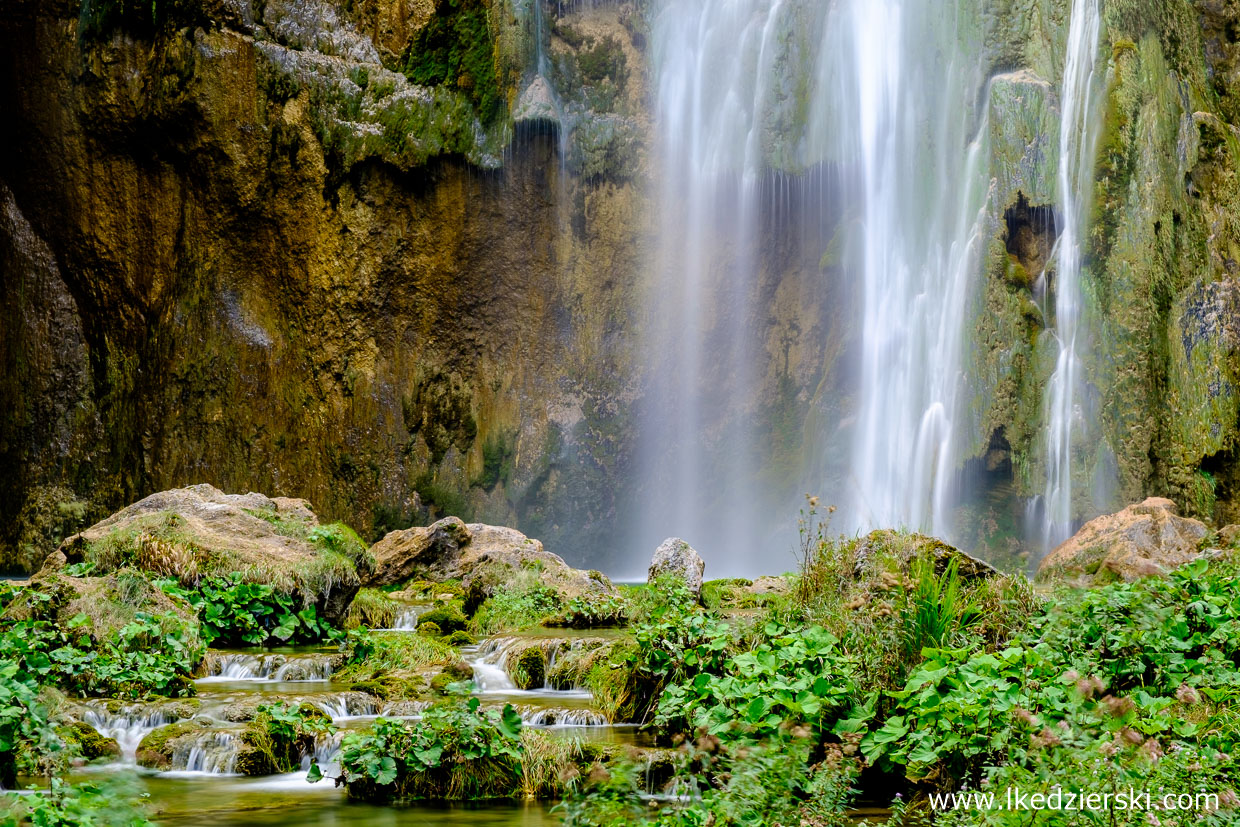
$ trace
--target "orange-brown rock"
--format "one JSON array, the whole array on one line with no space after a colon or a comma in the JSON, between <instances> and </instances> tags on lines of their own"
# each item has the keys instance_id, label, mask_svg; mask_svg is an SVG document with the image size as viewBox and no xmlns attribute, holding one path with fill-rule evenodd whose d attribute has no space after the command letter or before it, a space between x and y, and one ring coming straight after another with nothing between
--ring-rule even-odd
<instances>
[{"instance_id":1,"label":"orange-brown rock","mask_svg":"<svg viewBox=\"0 0 1240 827\"><path fill-rule=\"evenodd\" d=\"M1099 585L1118 580L1131 582L1145 576L1163 574L1199 556L1199 546L1208 534L1206 526L1198 520L1178 516L1175 504L1169 499L1151 497L1139 504L1130 505L1118 513L1101 516L1085 524L1075 535L1048 554L1039 565L1038 580L1065 580L1080 585Z\"/></svg>"}]
</instances>

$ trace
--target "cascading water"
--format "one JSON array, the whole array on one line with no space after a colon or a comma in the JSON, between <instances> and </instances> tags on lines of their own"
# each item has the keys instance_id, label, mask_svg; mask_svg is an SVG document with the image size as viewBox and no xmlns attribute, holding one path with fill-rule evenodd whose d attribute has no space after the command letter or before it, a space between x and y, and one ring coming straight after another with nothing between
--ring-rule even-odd
<instances>
[{"instance_id":1,"label":"cascading water","mask_svg":"<svg viewBox=\"0 0 1240 827\"><path fill-rule=\"evenodd\" d=\"M135 763L137 750L144 737L154 730L174 722L175 718L163 710L138 705L125 707L118 711L110 711L104 704L93 704L84 712L83 721L93 727L102 735L115 740L120 750L122 761L127 764Z\"/></svg>"},{"instance_id":2,"label":"cascading water","mask_svg":"<svg viewBox=\"0 0 1240 827\"><path fill-rule=\"evenodd\" d=\"M1054 279L1056 367L1046 390L1046 455L1047 477L1043 506L1042 543L1045 550L1051 548L1070 537L1073 528L1072 451L1074 431L1081 429L1083 415L1079 407L1080 363L1078 349L1082 335L1082 244L1089 207L1087 195L1091 190L1097 133L1092 91L1100 28L1099 0L1073 0L1060 102L1061 114L1058 179L1060 207L1059 224L1061 228L1056 250Z\"/></svg>"},{"instance_id":3,"label":"cascading water","mask_svg":"<svg viewBox=\"0 0 1240 827\"><path fill-rule=\"evenodd\" d=\"M207 676L199 679L200 683L237 681L286 682L324 682L330 680L332 672L331 658L325 655L289 656L278 654L255 655L235 653L209 653L207 660Z\"/></svg>"},{"instance_id":4,"label":"cascading water","mask_svg":"<svg viewBox=\"0 0 1240 827\"><path fill-rule=\"evenodd\" d=\"M850 528L909 525L950 537L957 471L963 452L961 407L966 329L982 252L989 188L982 16L979 0L842 0L834 5L794 0L677 0L666 4L652 27L661 194L660 238L650 307L653 377L645 395L643 541L650 548L664 536L677 533L706 551L714 577L753 567L753 550L762 547L775 505L763 501L767 481L781 474L758 459L761 423L753 400L773 355L761 327L771 312L763 272L771 210L765 193L805 192L795 204L833 217L833 201L845 211L830 237L801 233L816 250L841 248L845 281L859 293L859 409L852 425L850 471L832 496L848 492ZM802 480L807 488L823 488L822 476Z\"/></svg>"},{"instance_id":5,"label":"cascading water","mask_svg":"<svg viewBox=\"0 0 1240 827\"><path fill-rule=\"evenodd\" d=\"M987 82L979 32L970 29L981 14L970 2L945 3L940 0L850 0L840 5L829 23L821 73L832 121L815 125L838 134L819 134L817 141L837 141L844 164L857 171L861 215L857 279L864 285L861 343L860 403L849 484L854 493L848 521L854 529L906 526L950 538L961 438L962 361L972 286L978 273L989 181L984 108L976 107Z\"/></svg>"},{"instance_id":6,"label":"cascading water","mask_svg":"<svg viewBox=\"0 0 1240 827\"><path fill-rule=\"evenodd\" d=\"M780 3L767 0L679 0L665 4L653 24L653 62L657 83L656 116L660 180L661 227L648 298L647 362L654 368L643 398L640 471L644 484L637 555L648 554L667 536L678 535L709 552L715 574L743 566L761 521L756 488L752 424L744 406L754 398L753 367L757 347L750 321L758 312L755 300L755 213L763 169L761 121Z\"/></svg>"}]
</instances>

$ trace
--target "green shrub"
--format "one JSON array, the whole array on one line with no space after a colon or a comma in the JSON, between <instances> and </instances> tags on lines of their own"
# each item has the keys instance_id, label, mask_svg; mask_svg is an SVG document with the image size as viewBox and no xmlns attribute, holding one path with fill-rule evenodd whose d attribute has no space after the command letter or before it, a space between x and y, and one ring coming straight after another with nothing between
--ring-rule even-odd
<instances>
[{"instance_id":1,"label":"green shrub","mask_svg":"<svg viewBox=\"0 0 1240 827\"><path fill-rule=\"evenodd\" d=\"M440 633L449 633L464 630L468 624L468 620L458 603L454 601L437 607L421 615L418 619L418 627L420 631L424 625L433 625L439 629Z\"/></svg>"},{"instance_id":2,"label":"green shrub","mask_svg":"<svg viewBox=\"0 0 1240 827\"><path fill-rule=\"evenodd\" d=\"M342 745L340 762L342 777L351 798L380 802L429 798L461 800L512 797L520 787L521 717L510 704L501 711L482 709L478 698L441 703L426 710L418 722L378 719L371 730L347 735ZM308 777L312 782L321 779L321 774L315 766Z\"/></svg>"},{"instance_id":3,"label":"green shrub","mask_svg":"<svg viewBox=\"0 0 1240 827\"><path fill-rule=\"evenodd\" d=\"M197 609L201 623L203 637L209 645L262 645L272 643L309 643L333 636L336 632L326 621L320 618L313 604L297 610L294 597L266 584L246 582L241 574L235 573L226 577L213 578L203 581L197 590L187 591L167 581L162 584L165 591L185 598Z\"/></svg>"},{"instance_id":4,"label":"green shrub","mask_svg":"<svg viewBox=\"0 0 1240 827\"><path fill-rule=\"evenodd\" d=\"M819 626L790 632L771 621L764 630L765 641L752 650L730 657L717 670L700 672L690 680L668 686L659 703L654 723L684 732L704 730L714 735L768 738L787 726L802 725L821 735L829 731L836 721L851 712L857 697L853 661L839 652L838 639ZM715 658L715 652L709 649L706 658Z\"/></svg>"}]
</instances>

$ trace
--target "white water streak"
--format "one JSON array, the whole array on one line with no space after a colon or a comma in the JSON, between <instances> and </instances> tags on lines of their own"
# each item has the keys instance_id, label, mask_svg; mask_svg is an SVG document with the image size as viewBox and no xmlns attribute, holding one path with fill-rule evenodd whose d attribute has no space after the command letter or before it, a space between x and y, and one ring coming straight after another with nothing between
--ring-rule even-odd
<instances>
[{"instance_id":1,"label":"white water streak","mask_svg":"<svg viewBox=\"0 0 1240 827\"><path fill-rule=\"evenodd\" d=\"M1082 242L1085 233L1097 135L1093 110L1092 92L1100 29L1099 0L1073 0L1061 97L1061 121L1059 143L1060 232L1056 248L1055 297L1055 340L1058 350L1056 366L1046 391L1046 424L1047 476L1044 500L1043 545L1047 550L1069 538L1073 529L1072 448L1074 431L1079 431L1083 418L1079 400L1082 299Z\"/></svg>"}]
</instances>

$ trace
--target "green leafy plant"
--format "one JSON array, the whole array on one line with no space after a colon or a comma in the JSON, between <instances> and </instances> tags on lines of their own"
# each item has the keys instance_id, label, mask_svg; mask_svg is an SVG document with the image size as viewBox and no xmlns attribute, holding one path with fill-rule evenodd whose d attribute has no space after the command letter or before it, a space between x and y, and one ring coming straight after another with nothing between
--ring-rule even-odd
<instances>
[{"instance_id":1,"label":"green leafy plant","mask_svg":"<svg viewBox=\"0 0 1240 827\"><path fill-rule=\"evenodd\" d=\"M853 680L853 661L838 652L838 639L819 626L789 632L771 620L764 631L768 640L749 651L728 658L716 672L701 671L690 680L668 686L658 705L655 723L662 726L675 725L682 731L706 731L714 735L766 738L789 726L803 724L820 733L829 730L835 721L851 711L857 690ZM702 664L709 667L713 647Z\"/></svg>"},{"instance_id":2,"label":"green leafy plant","mask_svg":"<svg viewBox=\"0 0 1240 827\"><path fill-rule=\"evenodd\" d=\"M371 730L347 735L342 745L340 763L343 779L351 797L372 801L382 801L427 798L472 799L510 796L519 783L521 754L521 717L510 704L501 711L482 709L477 697L464 701L456 699L428 708L417 723L379 718ZM323 777L317 767L311 769L308 779L315 782Z\"/></svg>"},{"instance_id":3,"label":"green leafy plant","mask_svg":"<svg viewBox=\"0 0 1240 827\"><path fill-rule=\"evenodd\" d=\"M336 631L319 616L314 605L297 608L293 597L265 584L246 582L239 573L227 577L204 580L196 591L187 591L168 581L161 584L165 590L186 598L198 611L202 626L202 635L208 644L227 645L261 645L273 642L284 643L301 643L316 642L335 635Z\"/></svg>"}]
</instances>

